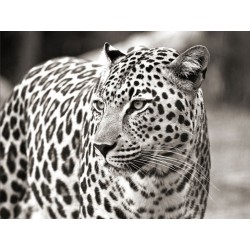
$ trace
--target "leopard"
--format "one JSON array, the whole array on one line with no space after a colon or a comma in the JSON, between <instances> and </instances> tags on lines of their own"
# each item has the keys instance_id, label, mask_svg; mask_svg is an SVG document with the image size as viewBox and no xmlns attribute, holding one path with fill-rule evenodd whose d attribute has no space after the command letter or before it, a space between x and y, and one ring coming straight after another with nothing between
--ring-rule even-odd
<instances>
[{"instance_id":1,"label":"leopard","mask_svg":"<svg viewBox=\"0 0 250 250\"><path fill-rule=\"evenodd\" d=\"M32 68L14 89L10 97L1 110L0 119L0 218L53 218L82 219L86 218L107 219L157 219L204 218L209 192L211 162L207 118L201 85L204 81L210 57L208 49L201 45L194 46L179 54L175 49L164 47L150 48L142 47L132 47L125 53L105 42L101 55L102 61L91 61L75 57L62 57L53 59Z\"/></svg>"}]
</instances>

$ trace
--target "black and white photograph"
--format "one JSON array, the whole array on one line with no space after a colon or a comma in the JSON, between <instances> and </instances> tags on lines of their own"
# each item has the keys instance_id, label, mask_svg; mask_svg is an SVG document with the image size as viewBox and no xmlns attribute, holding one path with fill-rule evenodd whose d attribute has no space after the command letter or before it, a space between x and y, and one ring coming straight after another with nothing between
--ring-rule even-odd
<instances>
[{"instance_id":1,"label":"black and white photograph","mask_svg":"<svg viewBox=\"0 0 250 250\"><path fill-rule=\"evenodd\" d=\"M249 114L250 100L249 76L250 32L174 32L137 32L133 31L107 32L41 32L26 32L1 32L1 55L0 172L1 179L0 198L0 215L1 219L14 218L76 218L163 219L193 218L220 219L233 218L237 219L250 218L250 190L249 186L250 172L249 136L250 118Z\"/></svg>"},{"instance_id":2,"label":"black and white photograph","mask_svg":"<svg viewBox=\"0 0 250 250\"><path fill-rule=\"evenodd\" d=\"M249 249L250 189L250 58L250 34L249 7L246 1L162 1L136 1L92 0L50 1L10 0L1 2L0 17L0 244L1 250L26 249L107 249L112 250L145 249Z\"/></svg>"}]
</instances>

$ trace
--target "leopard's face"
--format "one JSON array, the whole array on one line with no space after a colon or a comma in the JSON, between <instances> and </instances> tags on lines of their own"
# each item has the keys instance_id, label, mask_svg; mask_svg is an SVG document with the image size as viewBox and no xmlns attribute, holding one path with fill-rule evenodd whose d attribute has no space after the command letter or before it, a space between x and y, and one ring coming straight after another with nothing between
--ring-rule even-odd
<instances>
[{"instance_id":1,"label":"leopard's face","mask_svg":"<svg viewBox=\"0 0 250 250\"><path fill-rule=\"evenodd\" d=\"M173 71L169 66L179 56L174 50L156 50L150 52L150 60L147 59L147 54L141 53L137 55L133 53L125 57L117 64L111 68L109 75L105 80L94 98L92 105L94 114L94 118L97 124L97 130L94 137L94 144L99 151L106 160L107 166L111 166L117 170L134 171L143 168L149 169L154 167L156 162L154 155L169 156L181 148L191 147L193 140L193 134L195 123L195 117L198 111L193 101L195 95L199 95L199 91L191 93L180 88ZM165 165L159 170L164 171ZM158 170L160 165L158 161Z\"/></svg>"}]
</instances>

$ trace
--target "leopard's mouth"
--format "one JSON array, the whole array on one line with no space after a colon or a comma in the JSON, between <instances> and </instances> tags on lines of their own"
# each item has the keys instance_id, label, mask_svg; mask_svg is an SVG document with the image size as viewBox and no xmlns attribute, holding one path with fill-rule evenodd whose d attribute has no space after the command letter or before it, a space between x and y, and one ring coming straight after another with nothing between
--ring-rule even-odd
<instances>
[{"instance_id":1,"label":"leopard's mouth","mask_svg":"<svg viewBox=\"0 0 250 250\"><path fill-rule=\"evenodd\" d=\"M110 173L113 173L111 174L119 176L122 175L127 175L131 173L128 169L124 168L120 168L108 163L109 162L105 161L104 167L108 169Z\"/></svg>"},{"instance_id":2,"label":"leopard's mouth","mask_svg":"<svg viewBox=\"0 0 250 250\"><path fill-rule=\"evenodd\" d=\"M124 166L120 167L115 166L111 164L106 160L105 161L104 166L113 172L124 173L134 173L139 171L150 161L144 159L142 160L140 156L136 158L126 162L123 162Z\"/></svg>"}]
</instances>

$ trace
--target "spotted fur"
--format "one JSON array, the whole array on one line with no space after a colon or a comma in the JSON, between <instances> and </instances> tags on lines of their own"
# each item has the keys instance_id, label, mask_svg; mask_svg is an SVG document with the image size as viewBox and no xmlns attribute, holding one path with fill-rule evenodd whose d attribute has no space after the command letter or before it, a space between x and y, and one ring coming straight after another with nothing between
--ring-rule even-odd
<instances>
[{"instance_id":1,"label":"spotted fur","mask_svg":"<svg viewBox=\"0 0 250 250\"><path fill-rule=\"evenodd\" d=\"M37 212L48 218L202 218L205 212L209 186L210 157L206 115L200 86L204 79L210 55L204 46L196 46L179 55L174 49L162 48L131 50L125 54L105 43L104 54L107 64L101 65L75 58L60 58L49 61L30 70L20 85L16 86L11 96L0 113L0 218L33 218Z\"/></svg>"}]
</instances>

